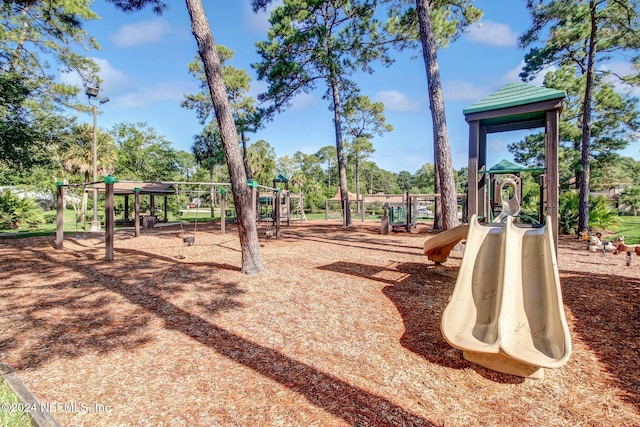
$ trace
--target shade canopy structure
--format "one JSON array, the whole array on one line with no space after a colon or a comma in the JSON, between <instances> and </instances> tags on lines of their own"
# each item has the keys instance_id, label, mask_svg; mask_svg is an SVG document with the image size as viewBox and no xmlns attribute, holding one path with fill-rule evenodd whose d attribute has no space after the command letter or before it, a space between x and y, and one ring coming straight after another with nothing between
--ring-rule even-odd
<instances>
[{"instance_id":1,"label":"shade canopy structure","mask_svg":"<svg viewBox=\"0 0 640 427\"><path fill-rule=\"evenodd\" d=\"M558 157L559 135L559 120L566 95L564 91L540 87L522 83L509 83L494 93L463 110L469 129L469 151L468 168L469 180L467 220L475 214L486 221L489 216L489 183L487 165L487 134L540 128L544 128L545 136L544 169L544 213L549 216L551 221L548 225L552 230L556 247L558 240L558 209L559 187Z\"/></svg>"},{"instance_id":2,"label":"shade canopy structure","mask_svg":"<svg viewBox=\"0 0 640 427\"><path fill-rule=\"evenodd\" d=\"M285 175L279 174L278 176L274 178L273 183L273 187L275 188L277 187L277 183L284 183L285 185L285 189L288 190L289 179L284 176Z\"/></svg>"},{"instance_id":3,"label":"shade canopy structure","mask_svg":"<svg viewBox=\"0 0 640 427\"><path fill-rule=\"evenodd\" d=\"M132 195L136 193L152 195L169 195L177 193L177 184L170 182L149 182L127 181L117 181L114 186L114 195ZM100 192L105 192L105 184L101 183L97 185Z\"/></svg>"}]
</instances>

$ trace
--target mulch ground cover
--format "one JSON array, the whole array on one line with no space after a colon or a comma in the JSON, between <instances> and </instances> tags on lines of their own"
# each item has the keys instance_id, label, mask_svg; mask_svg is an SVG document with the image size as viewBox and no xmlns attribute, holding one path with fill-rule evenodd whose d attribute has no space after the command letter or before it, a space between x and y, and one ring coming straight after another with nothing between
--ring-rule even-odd
<instances>
[{"instance_id":1,"label":"mulch ground cover","mask_svg":"<svg viewBox=\"0 0 640 427\"><path fill-rule=\"evenodd\" d=\"M379 222L357 222L345 231L337 221L312 221L283 228L280 240L266 238L267 226L260 225L261 248L266 271L252 276L241 274L239 241L233 225L222 236L215 225L198 225L195 246L185 246L177 228L163 227L147 231L135 239L130 230L116 232L115 261L105 263L103 235L67 235L64 250L53 249L54 238L0 239L0 361L12 367L42 402L50 403L57 421L66 426L450 426L640 426L640 259L634 255L631 266L626 266L625 256L587 252L586 243L569 236L560 238L558 260L566 314L572 336L573 355L565 367L545 371L544 379L525 379L493 372L463 360L461 352L447 345L440 332L440 318L454 287L463 252L456 252L442 265L431 264L422 253L423 242L433 235L428 224L420 224L415 231L381 235Z\"/></svg>"}]
</instances>

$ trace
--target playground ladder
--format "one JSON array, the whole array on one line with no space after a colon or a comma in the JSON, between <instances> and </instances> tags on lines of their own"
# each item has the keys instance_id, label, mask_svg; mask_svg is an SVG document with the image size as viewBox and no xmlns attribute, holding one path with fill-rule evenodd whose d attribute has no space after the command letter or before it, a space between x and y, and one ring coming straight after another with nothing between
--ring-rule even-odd
<instances>
[{"instance_id":1,"label":"playground ladder","mask_svg":"<svg viewBox=\"0 0 640 427\"><path fill-rule=\"evenodd\" d=\"M299 213L301 220L301 222L307 221L307 220L303 207L302 202L302 198L297 198L296 201L296 210L298 215Z\"/></svg>"}]
</instances>

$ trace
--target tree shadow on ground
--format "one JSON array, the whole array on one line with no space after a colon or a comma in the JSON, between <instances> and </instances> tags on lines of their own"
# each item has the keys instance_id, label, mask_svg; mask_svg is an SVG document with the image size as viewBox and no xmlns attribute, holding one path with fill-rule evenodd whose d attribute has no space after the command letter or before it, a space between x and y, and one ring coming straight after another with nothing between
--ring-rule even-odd
<instances>
[{"instance_id":1,"label":"tree shadow on ground","mask_svg":"<svg viewBox=\"0 0 640 427\"><path fill-rule=\"evenodd\" d=\"M640 291L640 279L614 275L589 273L578 271L561 270L561 276L564 304L569 307L574 318L573 330L580 338L583 343L594 351L599 360L616 380L617 386L624 391L623 398L640 410L640 300L638 296Z\"/></svg>"},{"instance_id":2,"label":"tree shadow on ground","mask_svg":"<svg viewBox=\"0 0 640 427\"><path fill-rule=\"evenodd\" d=\"M401 345L424 358L428 362L455 369L473 369L485 378L501 383L516 384L524 382L521 378L492 371L471 363L463 359L461 351L453 348L444 339L440 329L440 323L443 312L453 291L459 269L443 265L431 266L424 263L403 263L393 264L391 268L347 262L337 262L321 267L319 269L352 275L387 284L381 291L395 305L403 321L405 330L400 340ZM393 273L399 273L394 278Z\"/></svg>"},{"instance_id":3,"label":"tree shadow on ground","mask_svg":"<svg viewBox=\"0 0 640 427\"><path fill-rule=\"evenodd\" d=\"M17 369L33 369L57 358L71 358L94 352L107 352L138 347L154 339L147 329L154 322L161 319L164 329L175 331L193 339L235 362L250 368L259 374L272 379L305 397L312 404L352 425L391 425L436 426L429 421L397 405L390 400L352 385L334 376L291 358L275 350L241 337L166 299L181 292L181 285L170 280L176 274L189 276L189 283L199 280L203 283L212 283L208 270L176 264L175 260L165 257L151 258L137 250L128 252L126 272L111 269L103 263L86 260L61 261L50 256L45 251L23 250L14 253L14 262L26 269L33 263L39 263L41 273L51 275L63 269L78 278L42 287L43 293L35 298L22 298L15 282L5 281L0 292L16 309L13 313L16 323L24 323L24 331L11 331L0 343L1 353L12 347L21 355L21 364ZM234 298L241 292L235 283L213 283L201 292L217 292L220 297L200 306L208 313L238 308L239 304ZM53 310L63 314L59 324L49 325L39 313ZM21 333L35 330L31 344L19 349L14 347L23 345ZM71 296L56 298L55 293L61 289L72 290ZM122 317L116 306L126 306L127 315Z\"/></svg>"},{"instance_id":4,"label":"tree shadow on ground","mask_svg":"<svg viewBox=\"0 0 640 427\"><path fill-rule=\"evenodd\" d=\"M310 227L299 231L292 229L286 230L285 238L289 240L305 240L330 244L341 246L349 246L357 248L361 248L365 247L370 250L388 253L409 254L415 254L417 250L422 249L418 246L411 246L404 244L400 244L396 241L384 237L363 237L362 232L352 232L342 230L338 233L333 229L328 229L324 227Z\"/></svg>"},{"instance_id":5,"label":"tree shadow on ground","mask_svg":"<svg viewBox=\"0 0 640 427\"><path fill-rule=\"evenodd\" d=\"M13 328L6 330L0 342L0 352L17 351L20 357L14 369L35 369L57 358L73 358L92 353L106 353L117 350L132 350L153 341L154 337L149 331L154 315L142 307L122 304L122 298L110 291L112 286L130 287L130 298L133 293L139 293L138 300L145 298L149 293L161 293L175 296L183 292L183 283L189 283L189 288L200 288L209 298L205 308L210 312L240 306L233 298L241 292L235 283L211 283L209 273L202 266L180 263L168 258L159 256L154 259L137 251L127 252L130 262L127 272L108 274L103 272L104 264L86 257L72 258L62 261L53 258L44 251L26 249L4 257L4 261L13 267L0 273L0 296L11 309L8 315ZM238 268L225 265L216 266L206 262L206 267L238 270ZM29 273L38 275L38 285L29 282Z\"/></svg>"},{"instance_id":6,"label":"tree shadow on ground","mask_svg":"<svg viewBox=\"0 0 640 427\"><path fill-rule=\"evenodd\" d=\"M439 331L440 319L453 288L457 269L443 266L430 267L426 264L418 263L403 263L395 264L390 268L378 266L347 262L336 262L319 268L324 270L357 276L365 279L387 284L382 290L383 294L393 302L401 316L405 327L405 331L400 341L404 347L421 356L430 362L453 368L464 368L470 366L457 355L446 354L451 348L446 342ZM391 273L397 273L395 279Z\"/></svg>"}]
</instances>

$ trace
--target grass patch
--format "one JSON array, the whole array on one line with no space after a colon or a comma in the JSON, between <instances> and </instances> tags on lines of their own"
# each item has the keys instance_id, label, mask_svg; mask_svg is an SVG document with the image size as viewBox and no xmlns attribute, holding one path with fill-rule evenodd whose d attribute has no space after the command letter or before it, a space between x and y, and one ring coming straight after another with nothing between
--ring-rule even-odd
<instances>
[{"instance_id":1,"label":"grass patch","mask_svg":"<svg viewBox=\"0 0 640 427\"><path fill-rule=\"evenodd\" d=\"M630 244L640 244L640 216L619 216L619 223L616 232L616 237L622 235L623 235L625 239L625 243Z\"/></svg>"},{"instance_id":2,"label":"grass patch","mask_svg":"<svg viewBox=\"0 0 640 427\"><path fill-rule=\"evenodd\" d=\"M9 404L9 409L7 412L4 407L0 412L0 427L32 427L31 420L27 412L19 412L10 409L19 409L19 400L1 377L0 379L0 404Z\"/></svg>"}]
</instances>

